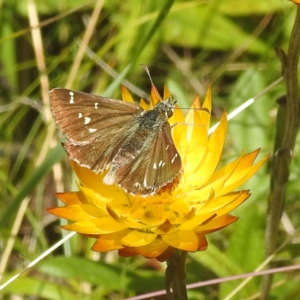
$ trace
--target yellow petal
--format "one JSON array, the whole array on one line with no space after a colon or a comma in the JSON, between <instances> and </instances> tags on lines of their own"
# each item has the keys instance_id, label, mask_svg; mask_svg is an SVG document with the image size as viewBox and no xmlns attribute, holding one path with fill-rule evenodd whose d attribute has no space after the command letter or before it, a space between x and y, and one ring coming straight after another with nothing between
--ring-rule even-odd
<instances>
[{"instance_id":1,"label":"yellow petal","mask_svg":"<svg viewBox=\"0 0 300 300\"><path fill-rule=\"evenodd\" d=\"M123 203L129 203L132 196L128 194L124 193L123 189L115 185L107 185L103 183L103 179L107 172L97 174L90 170L84 167L79 166L76 162L70 161L75 172L82 185L92 190L108 202L113 199L117 199Z\"/></svg>"},{"instance_id":2,"label":"yellow petal","mask_svg":"<svg viewBox=\"0 0 300 300\"><path fill-rule=\"evenodd\" d=\"M141 108L143 108L145 110L149 110L149 106L145 101L144 99L141 99L139 104Z\"/></svg>"},{"instance_id":3,"label":"yellow petal","mask_svg":"<svg viewBox=\"0 0 300 300\"><path fill-rule=\"evenodd\" d=\"M199 112L201 117L201 120L206 127L207 131L209 130L211 117L211 110L212 106L211 97L211 89L209 86L208 88L204 102L202 106L202 108Z\"/></svg>"},{"instance_id":4,"label":"yellow petal","mask_svg":"<svg viewBox=\"0 0 300 300\"><path fill-rule=\"evenodd\" d=\"M189 141L189 151L194 151L195 147L201 147L206 146L208 138L208 131L205 125L205 121L204 123L201 118L201 114L199 114L197 110L191 110L193 115L193 118L189 121L186 116L186 121L187 125L190 130L191 134L186 137ZM202 114L206 113L208 114L209 113L205 110ZM187 124L194 124L194 126L190 125Z\"/></svg>"},{"instance_id":5,"label":"yellow petal","mask_svg":"<svg viewBox=\"0 0 300 300\"><path fill-rule=\"evenodd\" d=\"M219 162L223 147L224 143L227 126L227 120L226 115L223 114L222 118L219 125L208 141L205 155L204 156L199 165L194 168L195 172L194 177L202 177L198 180L200 188L206 181L208 181L214 172ZM196 164L194 160L191 164Z\"/></svg>"},{"instance_id":6,"label":"yellow petal","mask_svg":"<svg viewBox=\"0 0 300 300\"><path fill-rule=\"evenodd\" d=\"M161 236L164 241L171 246L178 249L186 251L196 251L198 247L198 238L196 234L192 231L176 231L176 232L164 235Z\"/></svg>"},{"instance_id":7,"label":"yellow petal","mask_svg":"<svg viewBox=\"0 0 300 300\"><path fill-rule=\"evenodd\" d=\"M177 228L182 231L192 230L199 225L205 222L207 222L216 217L216 213L207 213L209 214L204 214L196 215L190 219L186 221L185 221Z\"/></svg>"},{"instance_id":8,"label":"yellow petal","mask_svg":"<svg viewBox=\"0 0 300 300\"><path fill-rule=\"evenodd\" d=\"M79 192L66 192L64 193L56 193L56 197L61 200L61 201L67 205L78 204L82 203L81 202L79 198Z\"/></svg>"},{"instance_id":9,"label":"yellow petal","mask_svg":"<svg viewBox=\"0 0 300 300\"><path fill-rule=\"evenodd\" d=\"M227 215L222 215L224 216L217 217L206 223L200 225L195 228L195 232L210 233L221 229L238 220L238 218L233 216Z\"/></svg>"},{"instance_id":10,"label":"yellow petal","mask_svg":"<svg viewBox=\"0 0 300 300\"><path fill-rule=\"evenodd\" d=\"M215 192L213 188L210 188L208 187L204 190L208 192L206 193L202 193L202 189L198 191L200 193L189 193L187 197L186 198L190 205L193 205L194 209L195 207L197 212L203 211L202 210L202 209L208 202L213 200L215 196ZM197 195L200 195L198 198ZM190 195L191 194L193 195Z\"/></svg>"},{"instance_id":11,"label":"yellow petal","mask_svg":"<svg viewBox=\"0 0 300 300\"><path fill-rule=\"evenodd\" d=\"M177 227L176 227L172 224L171 223L169 220L166 220L165 222L158 227L157 228L153 228L151 231L156 234L165 234L177 231Z\"/></svg>"},{"instance_id":12,"label":"yellow petal","mask_svg":"<svg viewBox=\"0 0 300 300\"><path fill-rule=\"evenodd\" d=\"M139 253L137 249L138 248L127 247L123 247L125 248L120 249L118 252L120 256L127 257L131 257L139 255Z\"/></svg>"},{"instance_id":13,"label":"yellow petal","mask_svg":"<svg viewBox=\"0 0 300 300\"><path fill-rule=\"evenodd\" d=\"M148 224L146 224L136 221L132 221L128 219L130 218L124 218L122 221L123 225L124 223L128 228L132 229L147 230L148 226L149 228Z\"/></svg>"},{"instance_id":14,"label":"yellow petal","mask_svg":"<svg viewBox=\"0 0 300 300\"><path fill-rule=\"evenodd\" d=\"M243 154L241 154L241 156L237 159L226 165L219 170L214 173L211 177L207 184L210 184L219 179L222 178L222 180L226 181L233 173L237 168L240 162L243 157Z\"/></svg>"},{"instance_id":15,"label":"yellow petal","mask_svg":"<svg viewBox=\"0 0 300 300\"><path fill-rule=\"evenodd\" d=\"M129 230L124 230L122 231L110 234L102 235L99 237L95 243L92 248L93 251L104 252L115 250L118 250L123 248L125 247L121 244L121 240L127 233L128 235Z\"/></svg>"},{"instance_id":16,"label":"yellow petal","mask_svg":"<svg viewBox=\"0 0 300 300\"><path fill-rule=\"evenodd\" d=\"M80 199L81 203L86 204L91 204L95 206L98 210L104 212L102 213L106 213L106 202L109 200L106 198L101 196L100 194L96 193L91 189L86 188L81 186L80 188L81 192L78 196Z\"/></svg>"},{"instance_id":17,"label":"yellow petal","mask_svg":"<svg viewBox=\"0 0 300 300\"><path fill-rule=\"evenodd\" d=\"M65 218L72 221L76 221L93 219L96 217L90 214L89 215L89 211L93 210L93 207L89 207L91 208L83 210L82 208L83 204L74 204L76 205L71 205L63 207L59 207L47 209L48 211L49 212L59 217Z\"/></svg>"},{"instance_id":18,"label":"yellow petal","mask_svg":"<svg viewBox=\"0 0 300 300\"><path fill-rule=\"evenodd\" d=\"M142 218L145 212L145 207L144 207L140 205L135 205L133 210L133 207L130 213L130 215L128 215L127 219L134 222L135 221L140 221Z\"/></svg>"},{"instance_id":19,"label":"yellow petal","mask_svg":"<svg viewBox=\"0 0 300 300\"><path fill-rule=\"evenodd\" d=\"M154 241L157 236L157 234L151 233L142 232L135 230L133 230L123 238L121 242L122 242L123 245L131 247L135 247L147 245Z\"/></svg>"},{"instance_id":20,"label":"yellow petal","mask_svg":"<svg viewBox=\"0 0 300 300\"><path fill-rule=\"evenodd\" d=\"M122 97L123 101L129 102L130 103L134 103L134 101L132 97L127 88L123 85L122 86Z\"/></svg>"},{"instance_id":21,"label":"yellow petal","mask_svg":"<svg viewBox=\"0 0 300 300\"><path fill-rule=\"evenodd\" d=\"M202 251L206 250L208 245L207 242L206 238L205 237L202 233L197 233L198 240L198 244L197 251Z\"/></svg>"},{"instance_id":22,"label":"yellow petal","mask_svg":"<svg viewBox=\"0 0 300 300\"><path fill-rule=\"evenodd\" d=\"M192 124L191 126L193 126L193 124L203 124L200 121L200 123L195 121L195 112L199 109L200 110L201 108L199 95L197 94L192 104L192 105L191 109L188 110L185 116L185 122L188 124ZM201 120L199 115L197 115L197 119L196 120Z\"/></svg>"},{"instance_id":23,"label":"yellow petal","mask_svg":"<svg viewBox=\"0 0 300 300\"><path fill-rule=\"evenodd\" d=\"M116 232L124 230L126 227L122 224L115 221L111 218L107 217L108 218L92 219L93 220L80 221L72 224L64 225L63 228L68 230L72 230L80 233L89 234L104 234Z\"/></svg>"},{"instance_id":24,"label":"yellow petal","mask_svg":"<svg viewBox=\"0 0 300 300\"><path fill-rule=\"evenodd\" d=\"M150 105L151 109L153 107L162 100L162 99L158 91L154 85L152 85L151 88L151 98Z\"/></svg>"},{"instance_id":25,"label":"yellow petal","mask_svg":"<svg viewBox=\"0 0 300 300\"><path fill-rule=\"evenodd\" d=\"M169 122L172 126L172 137L175 145L177 149L181 155L185 153L186 153L187 145L187 141L186 137L187 133L187 128L186 128L184 115L181 109L179 109L176 105L174 112L172 116L169 120Z\"/></svg>"},{"instance_id":26,"label":"yellow petal","mask_svg":"<svg viewBox=\"0 0 300 300\"><path fill-rule=\"evenodd\" d=\"M234 173L226 182L223 190L222 191L224 194L229 192L235 189L240 186L244 183L256 173L266 161L267 160L269 156L266 156L266 157L257 163L247 169L237 173Z\"/></svg>"},{"instance_id":27,"label":"yellow petal","mask_svg":"<svg viewBox=\"0 0 300 300\"><path fill-rule=\"evenodd\" d=\"M180 199L170 204L170 209L171 209L178 214L183 215L184 215L190 212L191 208L185 200L186 199Z\"/></svg>"},{"instance_id":28,"label":"yellow petal","mask_svg":"<svg viewBox=\"0 0 300 300\"><path fill-rule=\"evenodd\" d=\"M196 189L188 192L186 196L186 200L194 204L200 204L204 205L209 199L213 199L213 198L217 192L223 188L224 184L224 182L220 180L216 182L215 182L211 185L206 185L208 186L201 188L203 189Z\"/></svg>"},{"instance_id":29,"label":"yellow petal","mask_svg":"<svg viewBox=\"0 0 300 300\"><path fill-rule=\"evenodd\" d=\"M92 221L88 220L84 221L82 221L74 223L61 226L61 228L66 229L64 230L74 231L78 233L85 234L100 234L101 232L102 231L98 229Z\"/></svg>"},{"instance_id":30,"label":"yellow petal","mask_svg":"<svg viewBox=\"0 0 300 300\"><path fill-rule=\"evenodd\" d=\"M163 98L164 100L171 97L171 95L170 91L169 91L167 86L165 84L164 87Z\"/></svg>"},{"instance_id":31,"label":"yellow petal","mask_svg":"<svg viewBox=\"0 0 300 300\"><path fill-rule=\"evenodd\" d=\"M154 241L149 244L145 246L137 247L137 252L142 256L148 258L154 258L160 255L166 251L169 246L169 245L164 242L161 238L156 238Z\"/></svg>"},{"instance_id":32,"label":"yellow petal","mask_svg":"<svg viewBox=\"0 0 300 300\"><path fill-rule=\"evenodd\" d=\"M244 201L250 196L249 190L246 190L242 191L229 193L225 195L220 197L216 197L207 201L204 206L201 207L201 211L204 213L212 212L216 212L219 216L223 214L225 214L231 211L239 205Z\"/></svg>"},{"instance_id":33,"label":"yellow petal","mask_svg":"<svg viewBox=\"0 0 300 300\"><path fill-rule=\"evenodd\" d=\"M164 204L159 204L153 205L155 204L149 204L146 209L141 219L141 223L142 222L149 225L150 226L155 226L160 224L164 222L163 218L164 216Z\"/></svg>"}]
</instances>

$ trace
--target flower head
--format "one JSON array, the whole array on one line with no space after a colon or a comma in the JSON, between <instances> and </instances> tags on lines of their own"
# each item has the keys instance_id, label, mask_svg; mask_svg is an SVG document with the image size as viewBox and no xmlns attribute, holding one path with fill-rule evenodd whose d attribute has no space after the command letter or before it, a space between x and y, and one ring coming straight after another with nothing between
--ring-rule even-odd
<instances>
[{"instance_id":1,"label":"flower head","mask_svg":"<svg viewBox=\"0 0 300 300\"><path fill-rule=\"evenodd\" d=\"M186 115L178 108L169 120L170 124L174 124L172 131L172 137L182 160L183 172L179 179L161 190L158 194L147 197L128 194L118 186L111 186L103 184L103 179L106 173L98 174L71 161L72 166L80 182L78 192L72 192L58 193L57 196L66 206L49 209L49 212L74 222L63 226L64 229L74 231L97 239L91 250L102 252L118 250L120 255L125 256L141 255L148 258L156 258L163 261L167 259L175 249L187 251L198 251L207 249L206 234L220 230L238 219L228 214L250 196L249 190L235 191L238 187L250 178L266 161L267 157L257 163L253 164L259 150L246 155L242 153L239 158L217 170L223 148L227 126L227 119L224 113L216 130L209 136L208 132L210 124L211 108L211 94L209 89L202 107L197 95L191 108ZM151 102L148 106L144 100L140 100L140 106L146 110L150 109L161 99L157 91L153 86L151 93ZM133 102L132 97L124 86L121 93L124 101ZM164 100L171 95L165 87L164 94Z\"/></svg>"}]
</instances>

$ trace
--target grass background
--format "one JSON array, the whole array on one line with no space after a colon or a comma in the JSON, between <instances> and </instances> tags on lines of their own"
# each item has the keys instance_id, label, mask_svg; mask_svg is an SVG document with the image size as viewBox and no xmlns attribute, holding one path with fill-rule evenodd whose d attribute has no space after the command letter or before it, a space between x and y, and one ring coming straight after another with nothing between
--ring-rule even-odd
<instances>
[{"instance_id":1,"label":"grass background","mask_svg":"<svg viewBox=\"0 0 300 300\"><path fill-rule=\"evenodd\" d=\"M188 107L197 92L203 99L208 85L212 86L213 102L213 121L217 123L223 110L230 112L249 99L263 92L254 104L230 121L222 164L238 157L242 150L249 152L261 147L260 158L273 151L277 105L275 100L286 93L283 81L266 91L262 92L281 77L281 65L273 48L279 46L286 50L297 8L292 2L281 0L260 1L256 0L188 1L140 1L136 0L122 1L45 0L41 1L3 0L1 4L0 69L0 251L1 259L0 272L3 282L21 270L65 234L58 227L62 223L44 209L58 205L54 193L58 191L76 190L75 181L66 157L59 144L60 139L49 110L48 90L55 87L67 87L82 91L119 98L121 81L125 79L140 89L135 98L148 94L150 87L149 79L139 64L146 63L159 90L166 84L182 107ZM163 288L164 265L138 257L130 259L119 258L115 253L100 254L89 251L93 241L77 235L3 290L0 299L119 299ZM233 213L241 219L223 231L209 235L208 251L191 254L187 261L187 283L195 282L253 271L264 262L264 235L270 176L269 164L267 164L243 188L251 188L253 196ZM286 243L273 260L280 266L299 264L299 238L291 238L295 233L299 235L299 179L300 167L298 142L292 162L284 215L278 236L278 246ZM296 299L300 292L299 273L275 274L269 299ZM223 299L242 282L232 281L226 283L190 290L189 299ZM261 282L261 277L253 279L230 299L258 299ZM82 51L85 42L89 48Z\"/></svg>"}]
</instances>

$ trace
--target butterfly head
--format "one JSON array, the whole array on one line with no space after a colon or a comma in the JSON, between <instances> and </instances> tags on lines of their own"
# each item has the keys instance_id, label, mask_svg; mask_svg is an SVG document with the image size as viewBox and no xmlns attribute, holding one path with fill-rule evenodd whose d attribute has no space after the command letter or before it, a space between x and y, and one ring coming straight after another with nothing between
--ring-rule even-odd
<instances>
[{"instance_id":1,"label":"butterfly head","mask_svg":"<svg viewBox=\"0 0 300 300\"><path fill-rule=\"evenodd\" d=\"M157 110L168 119L171 118L174 112L175 106L177 102L177 101L172 98L173 97L170 97L158 103L154 108L154 110Z\"/></svg>"}]
</instances>

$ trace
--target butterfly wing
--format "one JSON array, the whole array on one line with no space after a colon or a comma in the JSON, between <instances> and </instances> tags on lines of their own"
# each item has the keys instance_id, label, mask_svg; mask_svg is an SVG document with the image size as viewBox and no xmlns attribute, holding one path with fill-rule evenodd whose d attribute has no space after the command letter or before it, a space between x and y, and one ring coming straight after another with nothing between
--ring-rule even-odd
<instances>
[{"instance_id":1,"label":"butterfly wing","mask_svg":"<svg viewBox=\"0 0 300 300\"><path fill-rule=\"evenodd\" d=\"M170 126L167 121L157 132L156 136L151 134L152 138L147 140L147 142L136 157L130 162L117 170L115 180L116 183L130 193L135 194L140 194L145 196L150 194L154 194L162 188L173 181L181 172L182 166L181 159L172 139Z\"/></svg>"},{"instance_id":2,"label":"butterfly wing","mask_svg":"<svg viewBox=\"0 0 300 300\"><path fill-rule=\"evenodd\" d=\"M161 131L159 131L156 141L155 147L156 151L154 151L149 164L149 168L147 173L146 180L148 186L163 186L173 181L179 174L182 168L181 158L176 148L171 135L171 129L169 123L165 123Z\"/></svg>"},{"instance_id":3,"label":"butterfly wing","mask_svg":"<svg viewBox=\"0 0 300 300\"><path fill-rule=\"evenodd\" d=\"M117 152L126 135L126 131L132 127L131 120L137 113L143 110L136 104L89 94L66 89L57 88L50 91L51 107L52 113L59 128L66 138L65 148L71 158L81 165L89 168L97 172L103 171Z\"/></svg>"}]
</instances>

